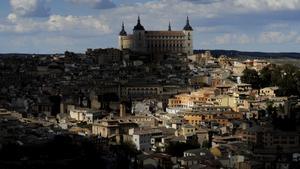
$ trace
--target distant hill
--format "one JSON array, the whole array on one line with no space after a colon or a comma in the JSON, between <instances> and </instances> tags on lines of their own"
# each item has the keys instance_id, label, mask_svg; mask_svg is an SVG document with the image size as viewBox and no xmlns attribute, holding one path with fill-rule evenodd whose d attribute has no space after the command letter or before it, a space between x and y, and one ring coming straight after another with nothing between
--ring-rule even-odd
<instances>
[{"instance_id":1,"label":"distant hill","mask_svg":"<svg viewBox=\"0 0 300 169\"><path fill-rule=\"evenodd\" d=\"M244 58L251 58L270 59L291 58L296 59L300 59L300 53L286 53L282 52L277 53L273 52L272 53L266 52L249 52L233 50L216 50L202 49L200 50L194 50L194 53L203 53L206 51L210 51L213 56L218 57L221 55L226 55L230 57L239 58L243 59ZM0 52L0 57L30 57L34 55L37 56L49 56L53 54L31 54L19 53L15 53L1 54ZM59 54L57 55L61 55L63 54Z\"/></svg>"},{"instance_id":2,"label":"distant hill","mask_svg":"<svg viewBox=\"0 0 300 169\"><path fill-rule=\"evenodd\" d=\"M3 53L2 55L0 52L0 57L10 57L23 58L35 56L39 57L37 56L49 56L52 54L33 54L19 53L5 53L7 54Z\"/></svg>"},{"instance_id":3,"label":"distant hill","mask_svg":"<svg viewBox=\"0 0 300 169\"><path fill-rule=\"evenodd\" d=\"M203 53L206 51L210 51L213 56L218 57L221 55L226 55L231 57L242 58L264 58L264 59L289 58L300 59L300 53L274 53L256 52L247 52L232 50L194 50L194 53Z\"/></svg>"}]
</instances>

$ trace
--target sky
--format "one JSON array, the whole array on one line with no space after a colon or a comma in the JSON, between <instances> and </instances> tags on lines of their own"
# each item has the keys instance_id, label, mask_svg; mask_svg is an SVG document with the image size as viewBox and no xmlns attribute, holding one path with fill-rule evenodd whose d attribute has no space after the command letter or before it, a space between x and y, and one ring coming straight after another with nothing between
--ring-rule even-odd
<instances>
[{"instance_id":1,"label":"sky","mask_svg":"<svg viewBox=\"0 0 300 169\"><path fill-rule=\"evenodd\" d=\"M141 21L146 30L167 30L170 20L173 30L182 30L186 21L186 16L189 16L191 24L194 30L193 34L194 38L194 49L219 49L249 51L274 52L300 52L300 0L0 0L0 53L61 53L67 50L77 52L85 52L87 48L106 48L118 46L118 35L120 31L122 21L124 21L126 30L128 34L132 33L133 26L136 24L137 17L141 16Z\"/></svg>"}]
</instances>

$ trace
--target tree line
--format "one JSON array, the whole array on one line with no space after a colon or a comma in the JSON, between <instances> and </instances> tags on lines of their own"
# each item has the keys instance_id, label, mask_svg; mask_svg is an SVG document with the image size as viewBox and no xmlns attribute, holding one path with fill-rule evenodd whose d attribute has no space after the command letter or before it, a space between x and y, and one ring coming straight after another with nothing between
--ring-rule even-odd
<instances>
[{"instance_id":1,"label":"tree line","mask_svg":"<svg viewBox=\"0 0 300 169\"><path fill-rule=\"evenodd\" d=\"M294 95L299 96L300 94L300 69L297 67L290 64L279 65L271 64L262 69L261 71L257 72L256 70L247 68L243 71L243 75L241 78L242 82L246 83L251 84L254 89L260 89L266 87L275 86L279 87L279 88L276 94L279 96L289 96Z\"/></svg>"}]
</instances>

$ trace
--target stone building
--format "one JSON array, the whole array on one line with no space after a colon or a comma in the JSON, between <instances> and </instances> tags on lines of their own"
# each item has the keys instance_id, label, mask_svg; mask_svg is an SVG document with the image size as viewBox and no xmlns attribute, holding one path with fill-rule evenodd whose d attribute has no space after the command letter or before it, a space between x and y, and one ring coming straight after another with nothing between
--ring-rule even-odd
<instances>
[{"instance_id":1,"label":"stone building","mask_svg":"<svg viewBox=\"0 0 300 169\"><path fill-rule=\"evenodd\" d=\"M87 55L91 57L94 61L96 63L100 65L103 65L108 64L117 63L121 62L122 58L122 51L121 51L117 49L111 48L104 49L98 48L100 49L87 49L86 54Z\"/></svg>"},{"instance_id":2,"label":"stone building","mask_svg":"<svg viewBox=\"0 0 300 169\"><path fill-rule=\"evenodd\" d=\"M155 54L181 53L189 55L193 55L193 29L189 22L189 18L187 17L186 25L184 26L183 30L177 31L172 31L170 23L168 30L162 31L149 31L145 30L144 26L141 24L140 17L138 17L137 25L133 28L133 34L127 34L124 27L124 22L122 25L122 29L119 35L119 47L121 50L125 49L129 49L133 51L140 52Z\"/></svg>"}]
</instances>

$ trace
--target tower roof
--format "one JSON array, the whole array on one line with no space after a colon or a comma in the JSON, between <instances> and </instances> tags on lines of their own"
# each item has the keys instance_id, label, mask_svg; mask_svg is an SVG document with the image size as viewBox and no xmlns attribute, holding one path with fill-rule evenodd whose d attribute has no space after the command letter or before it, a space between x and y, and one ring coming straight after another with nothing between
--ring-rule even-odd
<instances>
[{"instance_id":1,"label":"tower roof","mask_svg":"<svg viewBox=\"0 0 300 169\"><path fill-rule=\"evenodd\" d=\"M169 21L168 31L172 31L171 27L171 23Z\"/></svg>"},{"instance_id":2,"label":"tower roof","mask_svg":"<svg viewBox=\"0 0 300 169\"><path fill-rule=\"evenodd\" d=\"M143 26L140 21L140 17L138 15L138 19L137 24L134 28L133 30L145 30Z\"/></svg>"},{"instance_id":3,"label":"tower roof","mask_svg":"<svg viewBox=\"0 0 300 169\"><path fill-rule=\"evenodd\" d=\"M187 19L185 27L182 29L188 31L193 31L193 29L189 22L189 18L187 15Z\"/></svg>"},{"instance_id":4,"label":"tower roof","mask_svg":"<svg viewBox=\"0 0 300 169\"><path fill-rule=\"evenodd\" d=\"M127 32L125 31L124 22L122 22L122 29L119 34L121 36L127 36Z\"/></svg>"}]
</instances>

